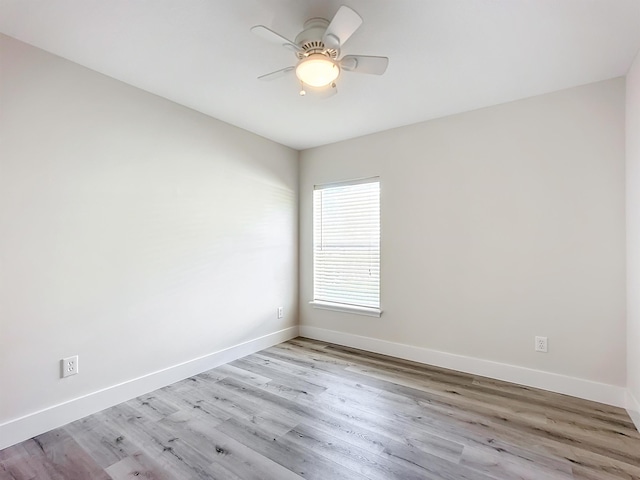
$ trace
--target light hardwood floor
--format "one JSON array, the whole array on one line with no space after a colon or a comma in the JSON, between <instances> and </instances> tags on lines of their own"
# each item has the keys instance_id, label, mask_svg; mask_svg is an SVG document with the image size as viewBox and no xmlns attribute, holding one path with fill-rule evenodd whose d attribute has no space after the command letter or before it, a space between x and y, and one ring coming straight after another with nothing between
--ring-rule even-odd
<instances>
[{"instance_id":1,"label":"light hardwood floor","mask_svg":"<svg viewBox=\"0 0 640 480\"><path fill-rule=\"evenodd\" d=\"M242 479L444 479L453 480L476 479L640 479L640 436L624 410L583 400L306 339L298 338L172 385L0 451L0 479Z\"/></svg>"}]
</instances>

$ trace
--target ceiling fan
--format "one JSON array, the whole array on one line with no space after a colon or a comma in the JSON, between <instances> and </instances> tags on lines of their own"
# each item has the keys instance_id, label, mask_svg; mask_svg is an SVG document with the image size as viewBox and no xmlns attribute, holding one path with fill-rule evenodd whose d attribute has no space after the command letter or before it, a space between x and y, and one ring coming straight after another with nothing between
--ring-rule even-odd
<instances>
[{"instance_id":1,"label":"ceiling fan","mask_svg":"<svg viewBox=\"0 0 640 480\"><path fill-rule=\"evenodd\" d=\"M300 96L307 94L305 89L310 87L311 91L335 94L337 90L335 81L343 71L350 72L381 75L386 71L388 64L388 58L379 56L351 55L346 55L339 59L342 47L364 21L353 9L343 5L339 9L331 21L321 18L311 18L304 23L303 29L292 41L262 25L258 25L251 28L252 32L264 39L280 45L294 52L298 60L296 65L284 68L258 77L259 80L272 80L294 72L301 84Z\"/></svg>"}]
</instances>

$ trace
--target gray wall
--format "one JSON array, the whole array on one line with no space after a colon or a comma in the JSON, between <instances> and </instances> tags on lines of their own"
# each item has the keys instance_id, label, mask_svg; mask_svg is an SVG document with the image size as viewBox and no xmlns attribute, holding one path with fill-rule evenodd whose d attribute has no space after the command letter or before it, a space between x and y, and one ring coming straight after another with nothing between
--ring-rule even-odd
<instances>
[{"instance_id":1,"label":"gray wall","mask_svg":"<svg viewBox=\"0 0 640 480\"><path fill-rule=\"evenodd\" d=\"M628 318L627 333L627 384L630 395L628 409L640 431L640 55L638 55L627 76L626 83L626 147L627 239L627 314Z\"/></svg>"},{"instance_id":2,"label":"gray wall","mask_svg":"<svg viewBox=\"0 0 640 480\"><path fill-rule=\"evenodd\" d=\"M624 114L625 82L620 78L387 131L301 152L301 251L301 325L373 338L620 386L625 386L625 319ZM312 185L378 175L381 179L381 305L384 312L381 319L314 309L306 303L312 299ZM549 354L534 353L535 335L548 336Z\"/></svg>"},{"instance_id":3,"label":"gray wall","mask_svg":"<svg viewBox=\"0 0 640 480\"><path fill-rule=\"evenodd\" d=\"M298 175L297 152L6 37L0 36L0 371L0 423L162 369L295 325L297 321L297 189ZM80 354L80 375L59 380L59 359ZM284 306L285 319L277 320L277 306Z\"/></svg>"}]
</instances>

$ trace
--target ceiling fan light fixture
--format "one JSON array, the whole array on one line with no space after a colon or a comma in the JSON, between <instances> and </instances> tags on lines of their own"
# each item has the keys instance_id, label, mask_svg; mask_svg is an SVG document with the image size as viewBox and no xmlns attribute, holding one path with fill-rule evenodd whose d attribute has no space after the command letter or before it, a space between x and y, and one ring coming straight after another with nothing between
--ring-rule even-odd
<instances>
[{"instance_id":1,"label":"ceiling fan light fixture","mask_svg":"<svg viewBox=\"0 0 640 480\"><path fill-rule=\"evenodd\" d=\"M340 75L340 68L332 59L321 53L316 53L302 59L296 67L295 71L297 78L303 83L315 87L323 87L331 84Z\"/></svg>"}]
</instances>

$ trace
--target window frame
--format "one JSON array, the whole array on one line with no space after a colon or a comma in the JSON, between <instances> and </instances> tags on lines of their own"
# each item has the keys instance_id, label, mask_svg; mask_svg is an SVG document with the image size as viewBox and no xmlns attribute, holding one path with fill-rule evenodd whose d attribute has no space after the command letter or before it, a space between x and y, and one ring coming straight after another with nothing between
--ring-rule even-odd
<instances>
[{"instance_id":1,"label":"window frame","mask_svg":"<svg viewBox=\"0 0 640 480\"><path fill-rule=\"evenodd\" d=\"M308 304L314 308L339 312L378 317L382 316L381 301L381 259L379 256L378 265L380 272L378 280L378 306L375 307L327 301L315 299L316 291L316 210L315 191L320 190L371 183L377 183L379 191L378 196L378 206L381 207L381 180L379 176L356 179L352 180L314 185L312 203L312 294L314 298ZM378 217L379 237L381 246L381 213L379 210Z\"/></svg>"}]
</instances>

